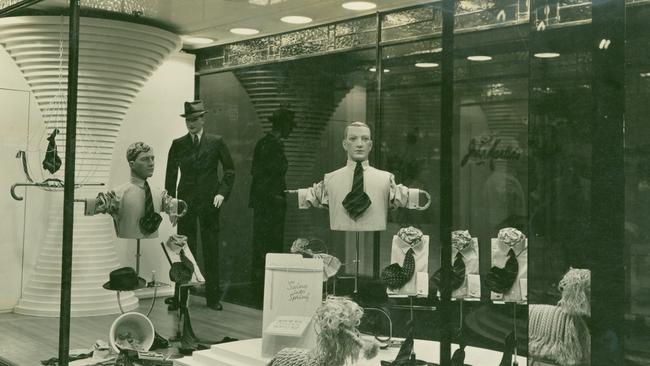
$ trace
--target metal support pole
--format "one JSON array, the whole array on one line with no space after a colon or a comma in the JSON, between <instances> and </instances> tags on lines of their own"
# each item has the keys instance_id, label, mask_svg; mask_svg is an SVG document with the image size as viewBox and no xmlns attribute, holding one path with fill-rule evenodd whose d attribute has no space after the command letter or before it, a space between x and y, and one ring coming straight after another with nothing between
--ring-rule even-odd
<instances>
[{"instance_id":1,"label":"metal support pole","mask_svg":"<svg viewBox=\"0 0 650 366\"><path fill-rule=\"evenodd\" d=\"M360 233L356 232L355 248L356 252L355 259L355 269L354 288L354 294L358 294L358 281L360 265Z\"/></svg>"},{"instance_id":2,"label":"metal support pole","mask_svg":"<svg viewBox=\"0 0 650 366\"><path fill-rule=\"evenodd\" d=\"M513 302L513 325L514 343L513 352L514 350L513 361L512 365L514 366L518 366L517 357L518 352L517 349L517 313L516 315L517 307L517 303Z\"/></svg>"},{"instance_id":3,"label":"metal support pole","mask_svg":"<svg viewBox=\"0 0 650 366\"><path fill-rule=\"evenodd\" d=\"M140 239L136 239L137 244L136 247L136 256L135 254L136 260L136 273L139 277L140 271L139 273L140 267L141 248L141 246Z\"/></svg>"},{"instance_id":4,"label":"metal support pole","mask_svg":"<svg viewBox=\"0 0 650 366\"><path fill-rule=\"evenodd\" d=\"M62 248L61 291L59 334L59 365L67 366L69 362L69 347L71 300L71 283L73 244L74 202L74 187L76 139L77 99L79 44L79 0L70 0L69 18L68 71L66 134L65 157L63 223Z\"/></svg>"},{"instance_id":5,"label":"metal support pole","mask_svg":"<svg viewBox=\"0 0 650 366\"><path fill-rule=\"evenodd\" d=\"M453 221L453 175L452 158L453 154L452 145L454 118L454 22L455 0L442 0L442 38L441 95L440 164L440 201L439 226L441 249L441 283L446 284L450 283L452 270L451 263L451 229ZM445 286L441 289L440 316L442 322L441 326L440 359L440 365L445 366L451 365L451 351L452 327L451 316L452 312L451 291L449 286Z\"/></svg>"}]
</instances>

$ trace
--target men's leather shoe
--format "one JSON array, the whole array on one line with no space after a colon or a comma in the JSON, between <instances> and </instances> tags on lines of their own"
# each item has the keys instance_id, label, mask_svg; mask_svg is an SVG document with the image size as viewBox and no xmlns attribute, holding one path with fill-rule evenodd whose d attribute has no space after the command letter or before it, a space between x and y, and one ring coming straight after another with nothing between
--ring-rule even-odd
<instances>
[{"instance_id":1,"label":"men's leather shoe","mask_svg":"<svg viewBox=\"0 0 650 366\"><path fill-rule=\"evenodd\" d=\"M166 299L165 297L164 303L168 305L169 305L176 302L176 298L174 297L167 297Z\"/></svg>"},{"instance_id":2,"label":"men's leather shoe","mask_svg":"<svg viewBox=\"0 0 650 366\"><path fill-rule=\"evenodd\" d=\"M219 311L223 310L223 307L221 303L217 301L218 302L207 304L207 306L208 308Z\"/></svg>"},{"instance_id":3,"label":"men's leather shoe","mask_svg":"<svg viewBox=\"0 0 650 366\"><path fill-rule=\"evenodd\" d=\"M172 302L174 303L169 304L167 310L170 311L177 311L179 308L179 304L176 302Z\"/></svg>"}]
</instances>

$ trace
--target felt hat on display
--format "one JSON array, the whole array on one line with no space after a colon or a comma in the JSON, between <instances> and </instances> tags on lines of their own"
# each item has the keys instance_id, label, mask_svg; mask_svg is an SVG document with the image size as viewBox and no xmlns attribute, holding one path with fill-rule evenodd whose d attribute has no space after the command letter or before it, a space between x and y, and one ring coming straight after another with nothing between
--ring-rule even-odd
<instances>
[{"instance_id":1,"label":"felt hat on display","mask_svg":"<svg viewBox=\"0 0 650 366\"><path fill-rule=\"evenodd\" d=\"M198 100L190 102L185 102L184 105L184 113L179 116L186 118L191 118L200 116L206 113L208 113L207 112L204 107L202 100Z\"/></svg>"},{"instance_id":2,"label":"felt hat on display","mask_svg":"<svg viewBox=\"0 0 650 366\"><path fill-rule=\"evenodd\" d=\"M146 283L146 280L140 277L138 277L134 269L130 267L123 267L117 269L110 272L109 277L109 281L104 284L103 287L104 289L116 291L131 291L139 289L145 287Z\"/></svg>"}]
</instances>

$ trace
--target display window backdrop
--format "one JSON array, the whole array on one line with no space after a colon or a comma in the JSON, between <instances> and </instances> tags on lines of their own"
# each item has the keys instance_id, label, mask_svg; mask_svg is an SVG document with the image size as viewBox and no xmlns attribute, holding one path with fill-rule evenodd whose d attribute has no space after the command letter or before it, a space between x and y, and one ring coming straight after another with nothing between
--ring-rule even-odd
<instances>
[{"instance_id":1,"label":"display window backdrop","mask_svg":"<svg viewBox=\"0 0 650 366\"><path fill-rule=\"evenodd\" d=\"M52 197L62 192L47 192L37 188L17 189L18 194L24 194L24 201L15 201L9 194L9 188L13 183L26 181L19 160L15 158L18 149L38 152L43 135L43 121L36 100L28 91L28 87L22 75L3 48L0 52L2 76L0 83L3 104L1 121L5 132L1 138L4 160L3 166L7 172L2 179L2 204L8 215L4 222L7 253L2 259L6 262L0 270L0 274L9 280L2 285L3 294L0 300L0 311L11 312L21 296L21 289L33 273L47 224L50 219L47 215ZM193 99L194 87L194 55L178 53L166 60L154 74L134 101L128 113L117 141L111 168L110 186L128 181L129 171L125 156L128 145L136 141L144 141L154 148L156 159L155 173L151 179L151 184L163 187L167 152L172 140L187 133L184 122L180 115L185 101ZM165 217L159 231L159 239L142 240L141 274L149 280L152 270L156 272L158 280L169 283L168 272L169 266L160 247L160 242L176 231ZM115 238L114 242L120 264L135 267L135 241ZM40 159L31 157L29 161L31 172L40 172ZM75 210L80 212L82 207L77 203ZM78 190L76 194L81 195L82 191Z\"/></svg>"}]
</instances>

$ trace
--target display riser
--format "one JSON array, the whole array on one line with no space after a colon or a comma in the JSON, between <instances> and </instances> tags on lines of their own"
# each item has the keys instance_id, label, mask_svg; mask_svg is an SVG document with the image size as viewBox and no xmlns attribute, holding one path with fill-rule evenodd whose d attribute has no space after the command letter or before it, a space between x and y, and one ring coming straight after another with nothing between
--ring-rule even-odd
<instances>
[{"instance_id":1,"label":"display riser","mask_svg":"<svg viewBox=\"0 0 650 366\"><path fill-rule=\"evenodd\" d=\"M80 188L75 191L75 198L95 197L98 192L109 190L108 185L121 182L110 182L113 154L123 121L133 100L152 74L170 53L180 50L181 40L178 35L152 26L106 19L82 17L80 21L76 132L75 184L104 184L104 187ZM59 155L65 165L66 116L65 99L67 92L68 17L56 16L18 16L0 18L0 46L4 47L21 71L41 111L45 130L30 131L30 160L38 162L42 159L48 142L46 138L56 128L61 132L55 137ZM115 293L107 296L101 285L108 280L110 271L120 266L115 247L115 234L112 219L108 214L85 218L83 206L76 203L73 223L71 316L86 316L120 313ZM25 274L26 280L15 313L55 317L59 315L62 259L61 249L63 232L63 189L50 189L44 201L26 208L47 210L48 221L45 233L25 239L26 246L30 246L38 255L34 272ZM40 182L47 178L63 179L64 168L51 175L38 168L32 170L33 180ZM121 299L124 311L133 310L138 306L138 299L130 292L124 292ZM95 302L90 302L85 295L96 294ZM28 202L30 191L36 187L25 190ZM33 223L26 220L25 227L29 228Z\"/></svg>"}]
</instances>

